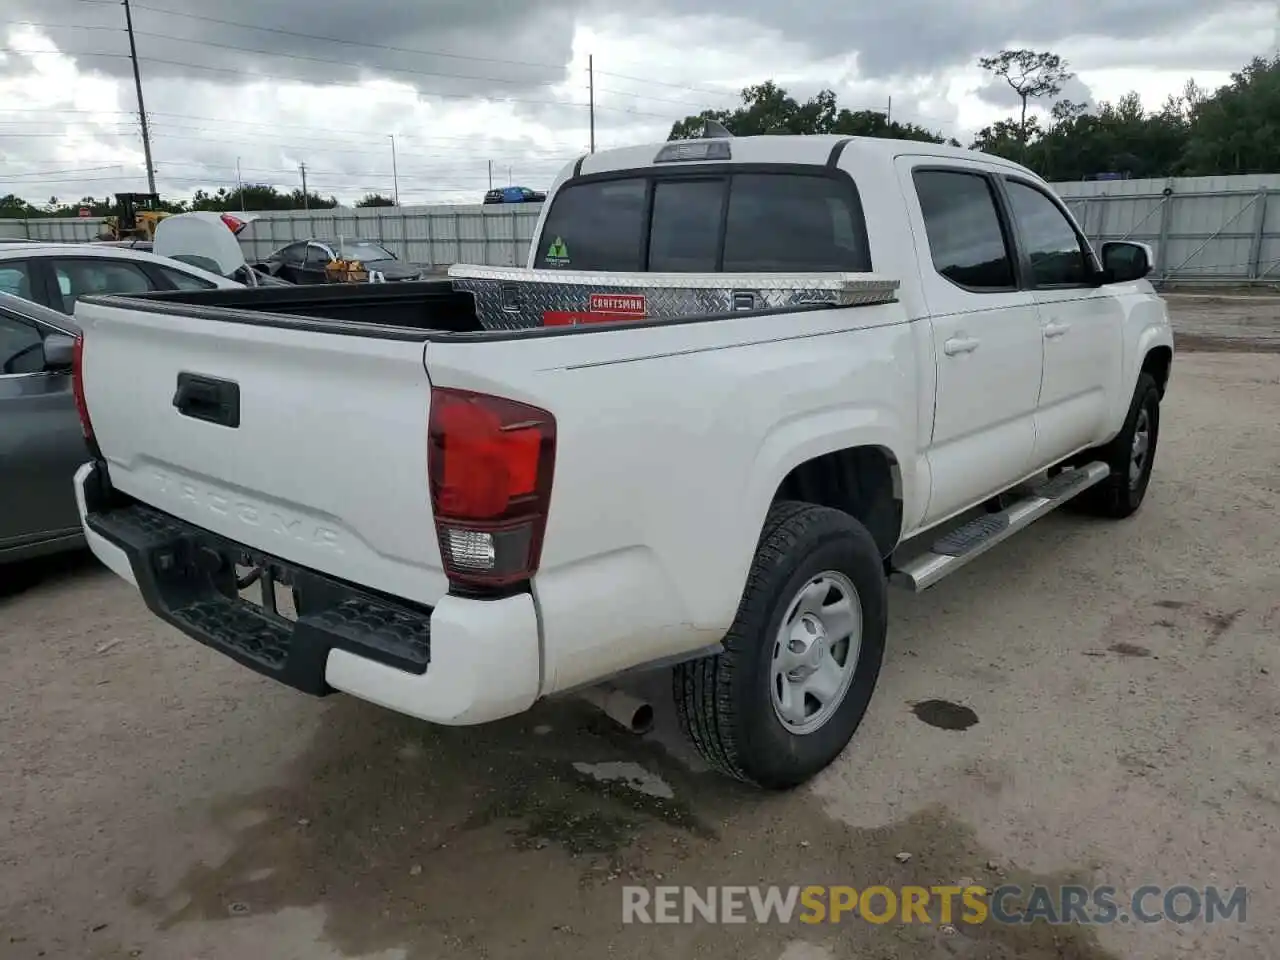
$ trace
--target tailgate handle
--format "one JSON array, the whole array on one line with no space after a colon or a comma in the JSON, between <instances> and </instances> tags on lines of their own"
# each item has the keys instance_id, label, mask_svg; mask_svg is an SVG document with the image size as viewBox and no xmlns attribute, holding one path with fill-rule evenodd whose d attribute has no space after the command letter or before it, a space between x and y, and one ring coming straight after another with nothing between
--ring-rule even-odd
<instances>
[{"instance_id":1,"label":"tailgate handle","mask_svg":"<svg viewBox=\"0 0 1280 960\"><path fill-rule=\"evenodd\" d=\"M181 415L232 428L238 428L240 421L240 407L239 386L235 382L180 372L177 378L177 387L172 403Z\"/></svg>"}]
</instances>

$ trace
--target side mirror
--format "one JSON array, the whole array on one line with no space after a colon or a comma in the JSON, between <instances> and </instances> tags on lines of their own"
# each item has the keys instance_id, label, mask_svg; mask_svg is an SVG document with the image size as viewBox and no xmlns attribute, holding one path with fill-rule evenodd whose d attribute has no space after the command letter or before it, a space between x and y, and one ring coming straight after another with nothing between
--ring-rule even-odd
<instances>
[{"instance_id":1,"label":"side mirror","mask_svg":"<svg viewBox=\"0 0 1280 960\"><path fill-rule=\"evenodd\" d=\"M1147 244L1133 241L1110 241L1103 244L1101 252L1102 267L1105 275L1104 282L1131 282L1144 278L1151 272L1154 258L1152 250Z\"/></svg>"},{"instance_id":2,"label":"side mirror","mask_svg":"<svg viewBox=\"0 0 1280 960\"><path fill-rule=\"evenodd\" d=\"M70 369L73 365L75 346L75 339L69 335L54 333L45 337L43 343L43 350L45 369L50 370L61 370Z\"/></svg>"}]
</instances>

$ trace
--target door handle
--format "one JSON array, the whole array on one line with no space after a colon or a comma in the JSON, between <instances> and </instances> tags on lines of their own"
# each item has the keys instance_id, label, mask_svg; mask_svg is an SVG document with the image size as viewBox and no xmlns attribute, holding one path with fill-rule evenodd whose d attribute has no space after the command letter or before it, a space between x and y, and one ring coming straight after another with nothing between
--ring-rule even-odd
<instances>
[{"instance_id":1,"label":"door handle","mask_svg":"<svg viewBox=\"0 0 1280 960\"><path fill-rule=\"evenodd\" d=\"M172 403L181 415L232 428L238 428L240 424L240 396L238 383L221 379L198 376L184 371L177 375L177 386Z\"/></svg>"},{"instance_id":2,"label":"door handle","mask_svg":"<svg viewBox=\"0 0 1280 960\"><path fill-rule=\"evenodd\" d=\"M944 342L944 352L949 356L971 353L977 349L980 343L979 339L964 337L951 337Z\"/></svg>"},{"instance_id":3,"label":"door handle","mask_svg":"<svg viewBox=\"0 0 1280 960\"><path fill-rule=\"evenodd\" d=\"M1055 321L1051 321L1044 326L1044 335L1046 339L1052 339L1063 336L1070 330L1071 326L1069 323L1063 323Z\"/></svg>"}]
</instances>

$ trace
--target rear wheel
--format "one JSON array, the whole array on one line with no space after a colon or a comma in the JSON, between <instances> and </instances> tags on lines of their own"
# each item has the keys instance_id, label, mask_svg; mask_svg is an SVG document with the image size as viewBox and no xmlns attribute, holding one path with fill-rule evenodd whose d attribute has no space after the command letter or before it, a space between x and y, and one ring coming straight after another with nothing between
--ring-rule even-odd
<instances>
[{"instance_id":1,"label":"rear wheel","mask_svg":"<svg viewBox=\"0 0 1280 960\"><path fill-rule=\"evenodd\" d=\"M872 537L862 525L844 512L804 503L779 502L770 510L735 620L725 638L722 654L678 666L674 673L674 691L681 727L707 762L722 773L776 790L805 782L829 764L847 745L868 707L882 661L887 620L887 592L882 559Z\"/></svg>"},{"instance_id":2,"label":"rear wheel","mask_svg":"<svg viewBox=\"0 0 1280 960\"><path fill-rule=\"evenodd\" d=\"M1144 371L1139 376L1125 425L1110 443L1082 459L1100 459L1109 465L1111 473L1105 480L1084 492L1079 499L1079 505L1090 513L1107 518L1120 519L1130 516L1141 506L1150 480L1158 439L1160 419L1160 394L1155 379Z\"/></svg>"}]
</instances>

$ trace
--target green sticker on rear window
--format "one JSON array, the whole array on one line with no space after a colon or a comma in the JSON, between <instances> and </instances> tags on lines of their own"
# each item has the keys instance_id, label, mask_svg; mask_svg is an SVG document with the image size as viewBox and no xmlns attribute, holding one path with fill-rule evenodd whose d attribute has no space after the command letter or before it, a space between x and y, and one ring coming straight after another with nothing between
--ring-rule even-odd
<instances>
[{"instance_id":1,"label":"green sticker on rear window","mask_svg":"<svg viewBox=\"0 0 1280 960\"><path fill-rule=\"evenodd\" d=\"M570 260L567 246L561 237L557 236L550 245L545 256L545 261L549 263L563 265L568 264Z\"/></svg>"}]
</instances>

